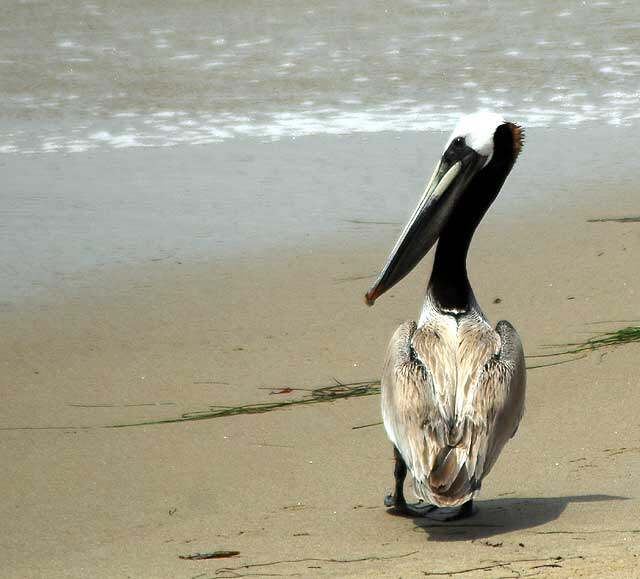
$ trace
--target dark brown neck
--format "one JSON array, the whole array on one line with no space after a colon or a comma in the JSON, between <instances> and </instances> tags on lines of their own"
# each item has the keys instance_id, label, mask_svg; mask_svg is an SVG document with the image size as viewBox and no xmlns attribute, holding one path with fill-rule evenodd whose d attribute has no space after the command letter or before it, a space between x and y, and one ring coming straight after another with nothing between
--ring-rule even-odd
<instances>
[{"instance_id":1,"label":"dark brown neck","mask_svg":"<svg viewBox=\"0 0 640 579\"><path fill-rule=\"evenodd\" d=\"M477 208L475 212L471 209L456 208L455 218L446 225L440 237L437 247L432 271L428 287L428 291L440 309L451 311L469 311L475 302L475 298L468 277L466 265L467 253L475 230L488 206L483 210Z\"/></svg>"},{"instance_id":2,"label":"dark brown neck","mask_svg":"<svg viewBox=\"0 0 640 579\"><path fill-rule=\"evenodd\" d=\"M511 125L505 124L497 129L494 139L494 153L490 162L476 174L454 210L440 237L435 256L433 268L427 290L438 308L446 311L463 312L471 310L476 303L467 273L466 262L468 250L476 228L495 199L515 161L516 156Z\"/></svg>"}]
</instances>

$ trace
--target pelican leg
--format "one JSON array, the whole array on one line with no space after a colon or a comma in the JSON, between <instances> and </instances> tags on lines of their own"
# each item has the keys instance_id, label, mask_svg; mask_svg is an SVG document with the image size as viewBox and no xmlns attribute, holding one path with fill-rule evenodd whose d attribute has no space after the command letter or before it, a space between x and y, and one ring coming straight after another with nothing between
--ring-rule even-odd
<instances>
[{"instance_id":1,"label":"pelican leg","mask_svg":"<svg viewBox=\"0 0 640 579\"><path fill-rule=\"evenodd\" d=\"M405 499L403 487L407 472L406 464L397 448L394 446L395 467L394 465L395 492L385 496L384 503L386 507L393 507L399 512L411 516L423 517L436 508L434 505L422 502L412 504L408 504Z\"/></svg>"},{"instance_id":2,"label":"pelican leg","mask_svg":"<svg viewBox=\"0 0 640 579\"><path fill-rule=\"evenodd\" d=\"M462 505L461 504L459 512L455 515L453 519L449 520L458 520L470 517L474 515L477 511L477 507L474 505L473 498Z\"/></svg>"}]
</instances>

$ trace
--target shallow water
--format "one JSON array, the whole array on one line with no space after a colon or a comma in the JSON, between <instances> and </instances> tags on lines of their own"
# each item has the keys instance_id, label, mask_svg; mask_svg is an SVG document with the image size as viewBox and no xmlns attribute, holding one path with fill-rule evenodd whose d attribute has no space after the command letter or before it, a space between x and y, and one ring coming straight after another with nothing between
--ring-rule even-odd
<instances>
[{"instance_id":1,"label":"shallow water","mask_svg":"<svg viewBox=\"0 0 640 579\"><path fill-rule=\"evenodd\" d=\"M446 134L432 131L341 136L319 135L268 143L242 138L211 145L137 149L105 149L72 154L3 155L0 159L3 188L0 192L0 306L56 289L82 289L116 268L167 263L189 263L231 259L240 254L262 255L278 251L296 255L313 253L319 246L349 246L356 253L363 247L381 247L388 251L416 203L441 151ZM635 129L586 126L579 130L530 128L523 153L483 223L483 234L500 234L502 224L552 219L556 209L563 215L574 206L577 219L637 214L637 158L627 153L640 147ZM372 275L380 264L371 264L372 271L353 271L353 275Z\"/></svg>"},{"instance_id":2,"label":"shallow water","mask_svg":"<svg viewBox=\"0 0 640 579\"><path fill-rule=\"evenodd\" d=\"M633 1L510 1L352 2L194 0L168 3L84 0L58 3L24 0L4 7L0 31L0 100L0 152L77 152L103 147L161 146L215 142L240 136L272 138L313 134L440 129L449 129L461 112L484 108L496 109L528 126L577 125L592 121L614 125L630 125L637 121L640 90L640 27L637 6Z\"/></svg>"}]
</instances>

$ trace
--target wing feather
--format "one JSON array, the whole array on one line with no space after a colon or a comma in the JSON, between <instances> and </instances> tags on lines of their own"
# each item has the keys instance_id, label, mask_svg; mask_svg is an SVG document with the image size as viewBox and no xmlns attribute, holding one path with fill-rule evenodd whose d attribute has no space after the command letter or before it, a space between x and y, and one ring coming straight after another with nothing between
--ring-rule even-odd
<instances>
[{"instance_id":1,"label":"wing feather","mask_svg":"<svg viewBox=\"0 0 640 579\"><path fill-rule=\"evenodd\" d=\"M434 394L433 379L427 369L416 357L411 343L416 330L416 322L410 321L402 324L395 332L390 342L381 381L382 389L381 405L384 424L388 436L402 455L414 478L424 479L433 466L433 460L424 457L435 457L439 449L446 444L448 428L437 409L439 405Z\"/></svg>"},{"instance_id":2,"label":"wing feather","mask_svg":"<svg viewBox=\"0 0 640 579\"><path fill-rule=\"evenodd\" d=\"M511 324L506 321L500 321L496 327L496 332L501 338L501 347L499 355L492 358L486 365L480 378L476 398L473 405L474 414L483 416L487 425L486 432L481 433L486 440L478 462L481 469L475 476L480 479L489 473L504 446L515 434L524 413L524 408L526 385L526 371L523 348L519 336Z\"/></svg>"}]
</instances>

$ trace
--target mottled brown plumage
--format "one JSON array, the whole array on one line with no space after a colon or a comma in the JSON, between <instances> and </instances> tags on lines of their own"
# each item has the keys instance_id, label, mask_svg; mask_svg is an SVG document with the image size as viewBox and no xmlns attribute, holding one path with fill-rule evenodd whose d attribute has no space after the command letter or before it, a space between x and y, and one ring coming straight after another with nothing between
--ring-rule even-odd
<instances>
[{"instance_id":1,"label":"mottled brown plumage","mask_svg":"<svg viewBox=\"0 0 640 579\"><path fill-rule=\"evenodd\" d=\"M402 324L391 339L382 377L382 410L385 427L390 438L398 449L413 477L415 493L426 502L439 506L458 506L470 500L492 467L504 445L515 433L523 413L526 381L523 350L518 335L508 322L500 322L494 331L482 315L474 311L463 317L440 312L433 308L428 320L418 328L414 321Z\"/></svg>"}]
</instances>

